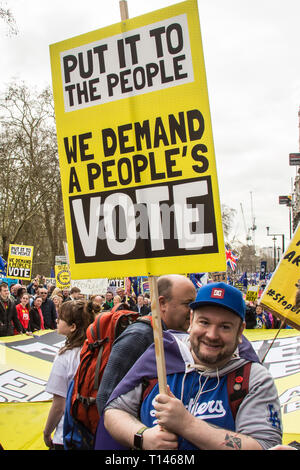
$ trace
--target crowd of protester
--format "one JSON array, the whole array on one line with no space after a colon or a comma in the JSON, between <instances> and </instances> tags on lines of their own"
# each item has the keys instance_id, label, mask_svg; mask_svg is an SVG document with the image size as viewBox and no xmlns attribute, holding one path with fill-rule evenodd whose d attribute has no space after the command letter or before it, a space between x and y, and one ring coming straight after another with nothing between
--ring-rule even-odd
<instances>
[{"instance_id":1,"label":"crowd of protester","mask_svg":"<svg viewBox=\"0 0 300 470\"><path fill-rule=\"evenodd\" d=\"M253 302L249 301L246 301L246 315L245 320L247 329L272 329L287 328L291 328L277 317L270 312L266 310L264 310L262 306L257 301Z\"/></svg>"},{"instance_id":2,"label":"crowd of protester","mask_svg":"<svg viewBox=\"0 0 300 470\"><path fill-rule=\"evenodd\" d=\"M127 297L123 288L117 288L115 292L108 288L106 292L88 296L81 292L80 288L76 287L60 289L50 283L46 285L45 276L37 275L27 287L18 283L10 285L10 291L8 285L5 281L0 284L0 313L3 313L0 317L0 336L6 336L18 334L30 334L35 331L47 329L56 329L59 309L63 303L72 300L92 301L97 312L110 310L116 305L123 304L124 308L137 312L142 316L150 313L151 309L150 295L148 293L137 295L133 293ZM7 317L3 312L10 313Z\"/></svg>"},{"instance_id":3,"label":"crowd of protester","mask_svg":"<svg viewBox=\"0 0 300 470\"><path fill-rule=\"evenodd\" d=\"M0 319L0 336L24 333L30 334L37 330L50 329L56 329L59 309L64 302L71 300L79 300L91 301L95 304L99 305L99 311L109 311L116 305L124 304L124 308L137 312L142 316L147 315L151 312L151 302L149 293L135 295L137 294L133 292L129 295L125 295L125 291L122 287L118 287L114 292L110 287L104 292L88 296L81 292L78 287L60 289L51 283L47 284L45 277L41 275L37 275L27 287L18 283L11 285L9 293L10 307L12 311L11 319L13 328L4 328ZM245 320L247 329L268 329L289 328L288 325L282 324L281 320L271 313L263 309L258 300L256 301L246 301L246 315ZM0 311L7 308L7 294L8 285L4 282L0 285L7 288L4 295L3 290L0 291Z\"/></svg>"}]
</instances>

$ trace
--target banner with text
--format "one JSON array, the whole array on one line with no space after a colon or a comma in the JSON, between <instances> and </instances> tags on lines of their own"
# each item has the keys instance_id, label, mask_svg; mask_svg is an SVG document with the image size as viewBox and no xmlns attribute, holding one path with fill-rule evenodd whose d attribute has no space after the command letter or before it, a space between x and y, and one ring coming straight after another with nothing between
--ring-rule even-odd
<instances>
[{"instance_id":1,"label":"banner with text","mask_svg":"<svg viewBox=\"0 0 300 470\"><path fill-rule=\"evenodd\" d=\"M74 287L78 287L81 291L82 294L90 296L91 295L101 295L106 293L108 285L108 280L109 279L106 278L102 279L87 279L75 280L71 280L71 288Z\"/></svg>"},{"instance_id":2,"label":"banner with text","mask_svg":"<svg viewBox=\"0 0 300 470\"><path fill-rule=\"evenodd\" d=\"M294 329L282 329L274 342L274 338L278 330L255 329L243 330L246 337L250 341L260 360L265 356L263 364L267 368L274 379L279 398L281 409L283 428L283 443L287 444L294 440L300 442L300 430L299 426L300 418L300 338L300 332Z\"/></svg>"},{"instance_id":3,"label":"banner with text","mask_svg":"<svg viewBox=\"0 0 300 470\"><path fill-rule=\"evenodd\" d=\"M225 252L211 122L198 11L196 0L189 0L172 6L51 45L50 49L60 165L70 267L72 279L79 279L166 274L176 272L198 272L200 266L203 271L226 271Z\"/></svg>"},{"instance_id":4,"label":"banner with text","mask_svg":"<svg viewBox=\"0 0 300 470\"><path fill-rule=\"evenodd\" d=\"M55 356L65 342L65 337L51 330L36 332L29 338L26 334L0 338L0 443L5 450L47 450L43 438L43 432L51 405L52 395L45 391L46 386Z\"/></svg>"},{"instance_id":5,"label":"banner with text","mask_svg":"<svg viewBox=\"0 0 300 470\"><path fill-rule=\"evenodd\" d=\"M300 306L296 306L295 301L296 294L298 289L297 285L300 280L299 265L300 267L300 224L299 224L287 249L267 285L260 300L260 304L268 310L274 313L293 327L300 330Z\"/></svg>"},{"instance_id":6,"label":"banner with text","mask_svg":"<svg viewBox=\"0 0 300 470\"><path fill-rule=\"evenodd\" d=\"M0 338L0 442L5 450L46 449L43 439L43 432L51 404L52 395L44 391L56 353L65 342L65 337L53 331L36 332L32 337L21 335ZM300 441L299 421L300 421L300 332L293 329L282 329L273 343L276 330L255 329L243 331L252 344L260 359L264 357L271 344L273 344L265 358L264 364L274 378L278 393L281 407L283 424L283 442L288 443L294 440Z\"/></svg>"}]
</instances>

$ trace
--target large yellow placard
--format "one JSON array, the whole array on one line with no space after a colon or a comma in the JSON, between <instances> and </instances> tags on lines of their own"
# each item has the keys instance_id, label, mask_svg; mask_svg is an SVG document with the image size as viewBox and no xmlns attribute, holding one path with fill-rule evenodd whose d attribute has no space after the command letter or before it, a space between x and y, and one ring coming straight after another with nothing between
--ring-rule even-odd
<instances>
[{"instance_id":1,"label":"large yellow placard","mask_svg":"<svg viewBox=\"0 0 300 470\"><path fill-rule=\"evenodd\" d=\"M295 298L297 290L297 284L300 279L300 273L299 269L300 263L300 226L299 224L287 249L265 289L261 299L260 304L280 317L296 329L300 329L300 307L297 308L295 304Z\"/></svg>"},{"instance_id":2,"label":"large yellow placard","mask_svg":"<svg viewBox=\"0 0 300 470\"><path fill-rule=\"evenodd\" d=\"M226 264L216 167L198 10L196 0L188 1L51 45L50 49L60 165L70 267L72 279L81 279L164 274L168 273L226 271Z\"/></svg>"}]
</instances>

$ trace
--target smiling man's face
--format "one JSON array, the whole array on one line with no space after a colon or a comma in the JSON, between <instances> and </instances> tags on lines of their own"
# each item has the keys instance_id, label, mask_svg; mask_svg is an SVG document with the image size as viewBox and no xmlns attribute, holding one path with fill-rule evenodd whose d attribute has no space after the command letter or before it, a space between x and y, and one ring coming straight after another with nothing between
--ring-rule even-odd
<instances>
[{"instance_id":1,"label":"smiling man's face","mask_svg":"<svg viewBox=\"0 0 300 470\"><path fill-rule=\"evenodd\" d=\"M205 305L200 307L191 313L191 319L190 336L191 350L195 363L212 368L220 368L228 362L241 340L241 336L245 325L237 315L230 311L222 307L209 305Z\"/></svg>"}]
</instances>

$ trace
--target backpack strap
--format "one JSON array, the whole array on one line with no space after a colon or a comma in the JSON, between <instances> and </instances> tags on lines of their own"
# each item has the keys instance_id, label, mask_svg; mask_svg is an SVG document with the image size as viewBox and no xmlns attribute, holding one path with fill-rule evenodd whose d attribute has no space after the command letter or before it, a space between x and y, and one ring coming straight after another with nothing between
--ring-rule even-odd
<instances>
[{"instance_id":1,"label":"backpack strap","mask_svg":"<svg viewBox=\"0 0 300 470\"><path fill-rule=\"evenodd\" d=\"M158 383L158 379L156 378L149 379L143 378L142 383L142 400L143 402L157 383Z\"/></svg>"},{"instance_id":2,"label":"backpack strap","mask_svg":"<svg viewBox=\"0 0 300 470\"><path fill-rule=\"evenodd\" d=\"M141 401L139 405L138 415L140 418L140 414L143 401L145 400L154 387L158 382L158 379L156 378L152 378L152 379L144 377L142 379L142 397Z\"/></svg>"},{"instance_id":3,"label":"backpack strap","mask_svg":"<svg viewBox=\"0 0 300 470\"><path fill-rule=\"evenodd\" d=\"M77 392L75 400L71 408L72 409L71 414L75 419L77 415L78 405L79 402L83 404L87 409L91 404L95 403L96 399L92 397L84 397L80 394L82 385L83 385L85 378L91 362L93 358L93 351L99 349L96 365L97 376L95 375L94 385L94 389L98 389L98 381L99 372L101 361L103 351L104 343L108 341L109 337L103 338L105 339L95 341L94 343L89 343L86 356L82 360L77 370L76 376L79 371L82 371L81 381L78 374Z\"/></svg>"},{"instance_id":4,"label":"backpack strap","mask_svg":"<svg viewBox=\"0 0 300 470\"><path fill-rule=\"evenodd\" d=\"M96 364L95 369L94 387L94 390L98 390L99 386L100 379L99 378L99 374L101 363L102 355L104 346L103 345L104 343L109 341L109 338L107 337L100 341L100 348L99 350Z\"/></svg>"},{"instance_id":5,"label":"backpack strap","mask_svg":"<svg viewBox=\"0 0 300 470\"><path fill-rule=\"evenodd\" d=\"M227 387L229 402L234 420L235 420L238 409L241 403L245 397L248 393L249 389L249 379L252 362L248 362L237 369L229 373L227 377Z\"/></svg>"},{"instance_id":6,"label":"backpack strap","mask_svg":"<svg viewBox=\"0 0 300 470\"><path fill-rule=\"evenodd\" d=\"M104 313L106 313L107 312L103 312L99 313L93 323L89 325L89 326L86 332L87 334L87 338L89 342L90 343L94 341L99 340L101 337L100 324L100 320ZM95 330L94 332L94 328L95 326Z\"/></svg>"}]
</instances>

